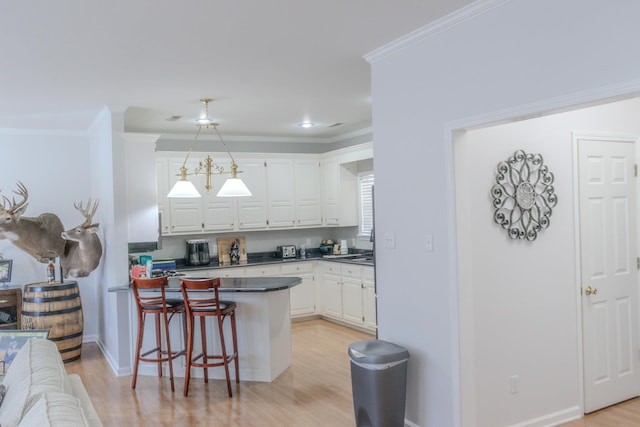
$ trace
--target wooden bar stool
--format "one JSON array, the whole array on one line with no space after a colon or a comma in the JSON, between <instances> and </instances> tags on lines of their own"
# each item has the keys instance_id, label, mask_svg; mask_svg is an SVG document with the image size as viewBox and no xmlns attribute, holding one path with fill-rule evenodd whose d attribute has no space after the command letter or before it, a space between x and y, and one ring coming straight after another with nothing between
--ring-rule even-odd
<instances>
[{"instance_id":1,"label":"wooden bar stool","mask_svg":"<svg viewBox=\"0 0 640 427\"><path fill-rule=\"evenodd\" d=\"M231 361L235 361L235 381L239 383L239 375L237 341L235 312L236 306L235 302L225 301L220 301L219 296L220 278L192 280L181 278L181 288L187 316L187 344L186 367L184 387L184 396L188 395L191 367L204 367L204 382L208 383L208 368L224 366L229 397L232 397L232 392L229 368ZM205 320L207 316L216 317L221 348L221 355L207 355ZM193 357L194 329L195 317L200 317L200 328L202 347L202 353ZM230 317L233 347L233 354L227 354L223 329L224 321L228 317ZM187 291L195 291L190 295Z\"/></svg>"},{"instance_id":2,"label":"wooden bar stool","mask_svg":"<svg viewBox=\"0 0 640 427\"><path fill-rule=\"evenodd\" d=\"M135 389L136 385L139 362L156 362L158 367L158 376L162 378L162 362L168 362L171 387L171 391L174 391L173 365L172 360L185 354L185 350L175 351L171 350L169 323L175 314L185 314L185 303L180 299L166 299L165 288L169 284L166 276L156 278L133 278L132 287L136 302L138 314L138 326L135 361L131 387ZM147 313L155 316L156 347L142 353L142 346ZM166 339L166 349L162 349L161 340L161 318ZM156 353L156 357L146 357L152 353Z\"/></svg>"}]
</instances>

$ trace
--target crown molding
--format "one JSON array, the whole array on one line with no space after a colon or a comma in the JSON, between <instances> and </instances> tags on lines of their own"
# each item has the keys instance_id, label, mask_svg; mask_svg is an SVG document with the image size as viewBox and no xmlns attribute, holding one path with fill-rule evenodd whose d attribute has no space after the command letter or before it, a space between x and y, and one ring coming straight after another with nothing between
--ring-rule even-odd
<instances>
[{"instance_id":1,"label":"crown molding","mask_svg":"<svg viewBox=\"0 0 640 427\"><path fill-rule=\"evenodd\" d=\"M371 64L386 58L408 47L425 40L483 14L513 0L479 0L457 10L416 30L363 56L364 59Z\"/></svg>"},{"instance_id":2,"label":"crown molding","mask_svg":"<svg viewBox=\"0 0 640 427\"><path fill-rule=\"evenodd\" d=\"M299 137L286 137L256 136L222 135L224 140L230 142L279 143L316 143L329 144L344 141L356 137L372 133L372 127L367 127L362 129L327 138ZM196 134L160 134L159 140L172 140L174 141L193 140ZM217 135L200 133L197 139L205 141L218 141Z\"/></svg>"}]
</instances>

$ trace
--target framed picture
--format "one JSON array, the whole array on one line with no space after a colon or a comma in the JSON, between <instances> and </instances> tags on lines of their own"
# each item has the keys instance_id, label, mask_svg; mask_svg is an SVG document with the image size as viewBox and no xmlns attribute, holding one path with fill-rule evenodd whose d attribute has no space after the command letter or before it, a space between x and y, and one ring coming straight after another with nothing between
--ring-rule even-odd
<instances>
[{"instance_id":1,"label":"framed picture","mask_svg":"<svg viewBox=\"0 0 640 427\"><path fill-rule=\"evenodd\" d=\"M47 339L49 334L49 330L0 330L0 379L3 378L9 368L11 363L14 359L19 349L30 339Z\"/></svg>"},{"instance_id":2,"label":"framed picture","mask_svg":"<svg viewBox=\"0 0 640 427\"><path fill-rule=\"evenodd\" d=\"M0 260L0 282L2 282L6 283L11 281L12 265L12 260Z\"/></svg>"}]
</instances>

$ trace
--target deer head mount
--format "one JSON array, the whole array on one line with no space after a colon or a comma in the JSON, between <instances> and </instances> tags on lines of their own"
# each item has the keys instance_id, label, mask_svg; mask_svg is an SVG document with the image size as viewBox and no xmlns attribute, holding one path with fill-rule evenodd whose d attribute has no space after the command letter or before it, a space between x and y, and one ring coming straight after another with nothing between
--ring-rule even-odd
<instances>
[{"instance_id":1,"label":"deer head mount","mask_svg":"<svg viewBox=\"0 0 640 427\"><path fill-rule=\"evenodd\" d=\"M85 221L78 226L61 233L61 237L66 240L66 243L64 256L60 258L60 262L64 277L86 277L98 266L102 253L102 248L101 243L97 235L99 224L92 224L92 217L96 213L99 203L96 199L92 208L90 198L85 209L82 206L82 201L78 204L74 203L74 207L85 217Z\"/></svg>"},{"instance_id":2,"label":"deer head mount","mask_svg":"<svg viewBox=\"0 0 640 427\"><path fill-rule=\"evenodd\" d=\"M86 277L96 268L99 263L102 253L102 247L96 232L100 224L91 224L92 217L96 212L99 204L98 200L91 207L91 198L84 209L81 203L73 205L84 216L85 220L81 225L66 231L57 215L50 213L44 213L36 217L26 217L22 215L27 207L29 194L27 189L22 182L17 182L18 191L12 191L19 199L2 196L2 205L0 209L0 239L7 239L41 263L46 263L51 259L59 257L64 277Z\"/></svg>"},{"instance_id":3,"label":"deer head mount","mask_svg":"<svg viewBox=\"0 0 640 427\"><path fill-rule=\"evenodd\" d=\"M26 217L22 215L28 206L28 192L24 184L18 181L18 191L13 192L22 199L17 202L14 196L10 202L6 196L2 195L2 207L0 207L0 230L1 238L10 240L16 246L34 257L37 261L45 263L51 258L55 258L64 254L65 241L60 234L64 228L58 216L52 213L44 213L36 217Z\"/></svg>"}]
</instances>

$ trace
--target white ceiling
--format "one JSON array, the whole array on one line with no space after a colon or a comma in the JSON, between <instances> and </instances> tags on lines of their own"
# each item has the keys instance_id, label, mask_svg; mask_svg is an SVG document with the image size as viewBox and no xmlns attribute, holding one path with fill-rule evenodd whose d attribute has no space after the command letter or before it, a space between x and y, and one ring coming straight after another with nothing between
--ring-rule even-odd
<instances>
[{"instance_id":1,"label":"white ceiling","mask_svg":"<svg viewBox=\"0 0 640 427\"><path fill-rule=\"evenodd\" d=\"M220 124L220 131L226 135L294 137L324 140L371 126L370 68L362 56L471 2L467 0L179 0L113 0L95 1L57 0L0 1L0 128L87 130L104 104L124 113L126 131L174 134L195 133L194 121L204 109L199 98L215 98L209 112ZM318 125L306 130L296 125L306 119ZM165 120L175 115L183 117L178 122ZM337 122L345 124L332 128L326 127Z\"/></svg>"}]
</instances>

